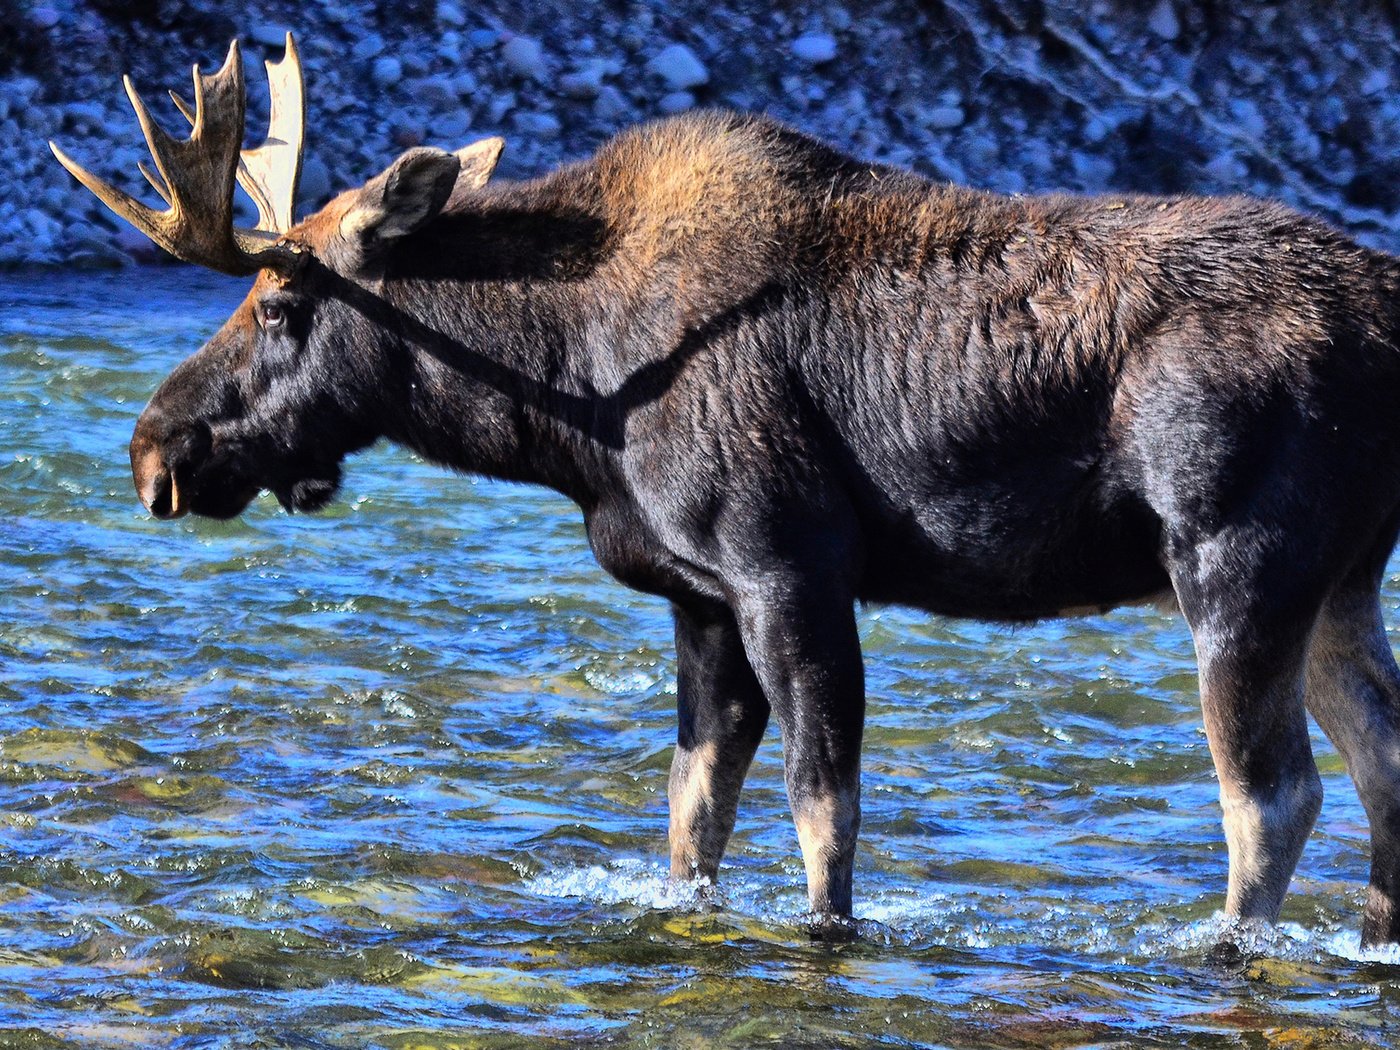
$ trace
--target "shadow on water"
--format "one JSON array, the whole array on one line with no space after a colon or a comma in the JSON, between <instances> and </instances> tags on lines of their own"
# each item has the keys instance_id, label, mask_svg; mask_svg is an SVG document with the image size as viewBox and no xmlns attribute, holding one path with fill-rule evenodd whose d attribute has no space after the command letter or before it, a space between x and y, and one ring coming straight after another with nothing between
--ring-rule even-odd
<instances>
[{"instance_id":1,"label":"shadow on water","mask_svg":"<svg viewBox=\"0 0 1400 1050\"><path fill-rule=\"evenodd\" d=\"M265 498L238 522L152 522L131 495L124 444L145 397L242 297L238 281L157 273L7 282L0 320L0 966L0 1046L307 1047L1303 1047L1395 1045L1400 955L1360 953L1355 934L1367 862L1366 821L1334 753L1316 738L1328 799L1279 929L1249 932L1236 966L1212 965L1225 868L1213 777L1199 718L1189 640L1179 620L1144 610L1009 631L885 609L863 614L870 702L859 892L860 939L848 944L813 943L802 930L803 892L775 737L759 753L720 887L676 888L664 879L665 783L673 732L674 674L665 608L608 582L591 561L574 509L545 492L449 476L384 447L352 463L341 502L319 517L285 517ZM1393 623L1400 587L1392 578L1384 596Z\"/></svg>"}]
</instances>

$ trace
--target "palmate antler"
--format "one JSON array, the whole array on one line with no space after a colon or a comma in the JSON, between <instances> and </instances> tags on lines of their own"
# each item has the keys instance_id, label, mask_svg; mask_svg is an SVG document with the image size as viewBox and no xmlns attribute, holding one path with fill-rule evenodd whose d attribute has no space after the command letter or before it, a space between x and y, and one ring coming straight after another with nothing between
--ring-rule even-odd
<instances>
[{"instance_id":1,"label":"palmate antler","mask_svg":"<svg viewBox=\"0 0 1400 1050\"><path fill-rule=\"evenodd\" d=\"M174 102L193 127L188 140L174 140L155 123L128 77L123 81L155 163L156 173L139 163L142 174L169 206L158 213L76 163L51 141L50 148L66 169L113 211L180 259L234 275L248 275L266 267L285 274L296 267L299 253L279 237L291 227L302 152L305 112L301 67L292 37L288 32L285 55L279 63L266 62L271 92L271 117L268 139L257 149L240 150L244 133L246 102L242 59L236 39L221 70L207 77L194 67L194 108L172 93ZM233 225L233 188L235 177L259 208L259 226L252 230Z\"/></svg>"}]
</instances>

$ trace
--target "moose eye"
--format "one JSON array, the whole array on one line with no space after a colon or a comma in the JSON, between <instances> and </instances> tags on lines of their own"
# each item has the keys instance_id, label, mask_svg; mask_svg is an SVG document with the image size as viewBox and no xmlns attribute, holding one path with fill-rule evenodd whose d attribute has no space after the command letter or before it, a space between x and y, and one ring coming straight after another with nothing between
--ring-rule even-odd
<instances>
[{"instance_id":1,"label":"moose eye","mask_svg":"<svg viewBox=\"0 0 1400 1050\"><path fill-rule=\"evenodd\" d=\"M280 328L285 322L285 312L282 306L270 303L262 306L262 316L264 327L269 329Z\"/></svg>"}]
</instances>

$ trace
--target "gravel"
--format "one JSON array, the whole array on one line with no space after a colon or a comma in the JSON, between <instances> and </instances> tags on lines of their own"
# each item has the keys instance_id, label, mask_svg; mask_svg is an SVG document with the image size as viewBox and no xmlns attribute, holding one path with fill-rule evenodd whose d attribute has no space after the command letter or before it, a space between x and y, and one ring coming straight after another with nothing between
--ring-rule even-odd
<instances>
[{"instance_id":1,"label":"gravel","mask_svg":"<svg viewBox=\"0 0 1400 1050\"><path fill-rule=\"evenodd\" d=\"M1156 0L1136 8L1101 1L1028 7L1022 0L951 0L935 6L875 0L854 10L831 0L774 5L688 0L630 0L625 4L523 5L503 0L408 0L391 8L364 0L266 0L251 19L235 0L149 0L126 6L106 0L43 0L19 6L0 32L0 265L119 265L163 257L71 181L42 146L49 137L100 175L156 204L135 168L145 149L120 89L121 73L132 72L157 120L174 134L185 130L163 89L189 94L188 63L216 68L230 35L241 30L247 46L250 140L267 126L261 58L278 58L286 28L296 32L308 77L308 143L301 194L303 214L382 169L403 148L423 142L454 148L485 134L508 137L500 175L518 179L588 153L624 125L697 107L724 106L768 112L865 159L903 164L927 175L1005 191L1243 192L1275 196L1345 227L1369 244L1400 250L1400 101L1394 90L1400 26L1367 5Z\"/></svg>"}]
</instances>

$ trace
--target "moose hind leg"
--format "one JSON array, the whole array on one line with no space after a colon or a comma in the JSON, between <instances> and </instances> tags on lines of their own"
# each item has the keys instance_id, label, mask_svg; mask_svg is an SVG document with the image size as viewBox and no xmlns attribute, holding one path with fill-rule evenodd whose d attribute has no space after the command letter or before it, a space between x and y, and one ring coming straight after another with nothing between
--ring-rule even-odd
<instances>
[{"instance_id":1,"label":"moose hind leg","mask_svg":"<svg viewBox=\"0 0 1400 1050\"><path fill-rule=\"evenodd\" d=\"M1367 946L1400 941L1400 673L1384 629L1378 597L1379 570L1340 586L1325 607L1314 635L1307 667L1307 703L1316 720L1338 749L1356 786L1370 823L1372 850L1370 879L1362 926L1362 944Z\"/></svg>"},{"instance_id":2,"label":"moose hind leg","mask_svg":"<svg viewBox=\"0 0 1400 1050\"><path fill-rule=\"evenodd\" d=\"M726 609L709 612L676 608L674 613L678 668L678 739L669 780L671 874L674 879L717 878L718 867L734 825L742 785L769 718L769 705L750 666L732 616Z\"/></svg>"},{"instance_id":3,"label":"moose hind leg","mask_svg":"<svg viewBox=\"0 0 1400 1050\"><path fill-rule=\"evenodd\" d=\"M1247 585L1217 586L1179 579L1177 590L1193 633L1199 666L1202 706L1207 735L1218 778L1229 861L1226 913L1240 919L1276 922L1288 886L1321 805L1322 790L1309 739L1304 702L1304 667L1308 636L1313 617L1306 602L1263 593Z\"/></svg>"}]
</instances>

